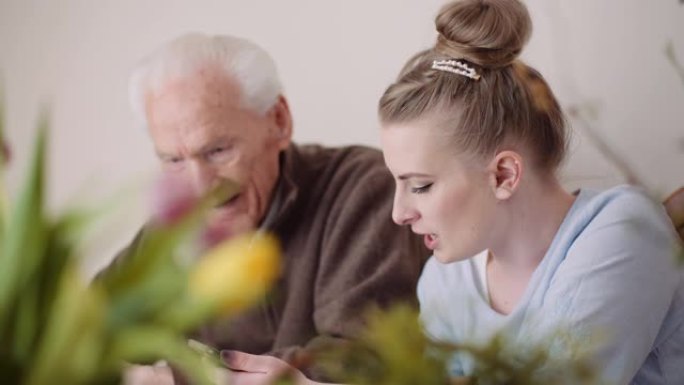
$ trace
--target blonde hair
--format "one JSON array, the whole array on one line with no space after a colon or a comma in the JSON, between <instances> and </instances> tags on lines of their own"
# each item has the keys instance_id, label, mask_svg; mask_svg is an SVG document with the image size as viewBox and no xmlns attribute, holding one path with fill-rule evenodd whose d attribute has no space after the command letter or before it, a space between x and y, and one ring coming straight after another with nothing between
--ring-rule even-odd
<instances>
[{"instance_id":1,"label":"blonde hair","mask_svg":"<svg viewBox=\"0 0 684 385\"><path fill-rule=\"evenodd\" d=\"M547 83L537 71L517 59L529 37L532 27L530 16L524 4L517 0L463 0L447 4L441 10L435 20L438 37L436 45L432 48L418 53L408 61L393 84L389 86L379 101L379 118L385 124L408 122L430 116L440 117L451 133L458 150L480 157L492 156L498 149L508 145L521 145L530 150L535 157L534 162L541 170L552 171L562 162L566 152L567 135L562 111ZM456 59L470 67L480 76L476 79L434 68L433 61L445 59Z\"/></svg>"}]
</instances>

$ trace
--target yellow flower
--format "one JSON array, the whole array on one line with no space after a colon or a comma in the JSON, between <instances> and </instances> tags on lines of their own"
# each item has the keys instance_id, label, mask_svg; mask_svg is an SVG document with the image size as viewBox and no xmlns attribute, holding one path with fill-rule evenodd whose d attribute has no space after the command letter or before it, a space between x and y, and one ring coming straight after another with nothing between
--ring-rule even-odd
<instances>
[{"instance_id":1,"label":"yellow flower","mask_svg":"<svg viewBox=\"0 0 684 385\"><path fill-rule=\"evenodd\" d=\"M263 297L276 279L280 271L280 249L277 241L273 236L261 234L249 234L230 239L221 243L212 249L202 258L191 272L189 282L189 290L191 295L203 302L208 302L217 306L217 311L222 314L234 313L251 305Z\"/></svg>"}]
</instances>

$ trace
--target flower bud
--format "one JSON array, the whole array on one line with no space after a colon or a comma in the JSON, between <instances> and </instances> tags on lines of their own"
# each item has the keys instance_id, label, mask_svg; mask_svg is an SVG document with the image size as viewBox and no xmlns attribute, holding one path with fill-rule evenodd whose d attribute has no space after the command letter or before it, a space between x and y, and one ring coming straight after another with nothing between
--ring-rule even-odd
<instances>
[{"instance_id":1,"label":"flower bud","mask_svg":"<svg viewBox=\"0 0 684 385\"><path fill-rule=\"evenodd\" d=\"M153 187L152 205L153 207L153 216L158 223L169 225L174 224L191 212L194 207L198 204L199 198L189 183L187 183L180 178L169 174L164 174Z\"/></svg>"},{"instance_id":2,"label":"flower bud","mask_svg":"<svg viewBox=\"0 0 684 385\"><path fill-rule=\"evenodd\" d=\"M225 314L233 313L251 305L263 297L276 279L280 271L280 251L278 243L273 236L261 234L248 234L239 236L223 242L209 251L198 263L190 274L189 287L191 295L201 301L206 301L216 304L218 313Z\"/></svg>"},{"instance_id":3,"label":"flower bud","mask_svg":"<svg viewBox=\"0 0 684 385\"><path fill-rule=\"evenodd\" d=\"M5 165L10 163L11 161L12 156L11 149L9 145L4 139L0 138L0 158L1 156L0 164L4 164Z\"/></svg>"},{"instance_id":4,"label":"flower bud","mask_svg":"<svg viewBox=\"0 0 684 385\"><path fill-rule=\"evenodd\" d=\"M216 224L212 223L208 223L202 230L199 235L199 248L206 251L213 248L232 237L233 233L231 229L223 223Z\"/></svg>"}]
</instances>

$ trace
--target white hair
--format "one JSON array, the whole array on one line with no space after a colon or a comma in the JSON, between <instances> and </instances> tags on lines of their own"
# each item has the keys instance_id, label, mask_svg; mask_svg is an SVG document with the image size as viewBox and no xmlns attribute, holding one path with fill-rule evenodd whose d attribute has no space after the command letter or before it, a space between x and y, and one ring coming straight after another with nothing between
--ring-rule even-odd
<instances>
[{"instance_id":1,"label":"white hair","mask_svg":"<svg viewBox=\"0 0 684 385\"><path fill-rule=\"evenodd\" d=\"M209 65L215 65L227 75L236 81L241 89L242 104L262 115L266 113L276 102L282 91L282 86L273 60L265 50L248 40L226 35L218 35L212 36L199 33L188 33L177 38L166 44L143 60L133 72L129 81L129 99L134 114L141 124L146 124L145 104L147 95L163 86L165 82L171 79L189 75Z\"/></svg>"}]
</instances>

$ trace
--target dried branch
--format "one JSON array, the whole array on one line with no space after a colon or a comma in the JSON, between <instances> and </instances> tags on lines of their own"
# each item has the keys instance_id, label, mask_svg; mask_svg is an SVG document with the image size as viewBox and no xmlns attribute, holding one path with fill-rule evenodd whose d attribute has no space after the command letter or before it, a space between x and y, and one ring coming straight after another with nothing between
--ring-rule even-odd
<instances>
[{"instance_id":1,"label":"dried branch","mask_svg":"<svg viewBox=\"0 0 684 385\"><path fill-rule=\"evenodd\" d=\"M667 58L680 77L680 78L684 86L684 65L681 64L678 59L675 51L673 42L671 40L666 43L665 50L665 54ZM680 2L684 3L684 0L680 0Z\"/></svg>"},{"instance_id":2,"label":"dried branch","mask_svg":"<svg viewBox=\"0 0 684 385\"><path fill-rule=\"evenodd\" d=\"M647 188L647 186L625 159L620 156L597 131L585 116L581 107L573 106L568 109L568 115L581 124L583 130L587 135L590 141L595 145L597 149L608 161L612 163L625 178L627 183Z\"/></svg>"}]
</instances>

